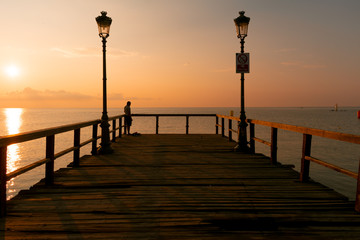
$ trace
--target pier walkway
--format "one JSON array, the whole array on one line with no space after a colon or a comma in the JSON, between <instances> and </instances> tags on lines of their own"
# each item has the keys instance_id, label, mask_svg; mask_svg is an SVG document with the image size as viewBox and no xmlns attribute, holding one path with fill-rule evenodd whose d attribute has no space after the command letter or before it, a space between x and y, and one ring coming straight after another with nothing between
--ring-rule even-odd
<instances>
[{"instance_id":1,"label":"pier walkway","mask_svg":"<svg viewBox=\"0 0 360 240\"><path fill-rule=\"evenodd\" d=\"M232 151L234 144L218 135L179 135L163 134L158 135L124 136L111 146L116 150L112 155L85 156L80 159L80 167L61 169L55 173L54 186L46 186L42 181L29 190L23 191L7 203L7 216L1 220L0 239L217 239L360 239L360 215L354 211L354 204L338 193L318 183L312 182L300 183L298 174L289 166L279 164L271 166L269 158L259 154L240 154Z\"/></svg>"}]
</instances>

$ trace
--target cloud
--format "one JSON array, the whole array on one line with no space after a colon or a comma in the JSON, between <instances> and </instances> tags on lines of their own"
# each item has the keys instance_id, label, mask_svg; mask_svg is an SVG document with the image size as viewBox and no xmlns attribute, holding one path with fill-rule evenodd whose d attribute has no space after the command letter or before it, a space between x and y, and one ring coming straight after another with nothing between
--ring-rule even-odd
<instances>
[{"instance_id":1,"label":"cloud","mask_svg":"<svg viewBox=\"0 0 360 240\"><path fill-rule=\"evenodd\" d=\"M295 61L293 62L281 62L280 64L287 67L296 67L308 69L322 69L327 68L327 66L323 64L305 64L301 62Z\"/></svg>"},{"instance_id":2,"label":"cloud","mask_svg":"<svg viewBox=\"0 0 360 240\"><path fill-rule=\"evenodd\" d=\"M124 100L139 101L162 101L162 98L161 97L157 98L143 97L127 97L123 99L126 99Z\"/></svg>"},{"instance_id":3,"label":"cloud","mask_svg":"<svg viewBox=\"0 0 360 240\"><path fill-rule=\"evenodd\" d=\"M16 91L7 93L0 96L0 106L5 108L9 107L42 108L55 108L62 107L60 108L87 107L98 107L101 103L100 97L96 97L84 94L74 92L70 92L62 90L58 91L48 90L41 91L33 89L28 87L21 91Z\"/></svg>"},{"instance_id":4,"label":"cloud","mask_svg":"<svg viewBox=\"0 0 360 240\"><path fill-rule=\"evenodd\" d=\"M97 52L95 52L95 49L89 49L91 48L86 49L84 48L80 48L69 50L64 49L60 48L52 48L51 51L59 54L63 56L64 57L70 58L83 57L96 56L100 56L100 54L97 49Z\"/></svg>"},{"instance_id":5,"label":"cloud","mask_svg":"<svg viewBox=\"0 0 360 240\"><path fill-rule=\"evenodd\" d=\"M46 90L43 91L35 90L31 88L27 87L22 91L18 91L7 93L4 95L0 95L0 100L3 101L17 101L21 100L26 101L30 100L33 101L51 101L55 100L76 101L84 101L96 98L93 96L87 95L79 93L72 92L68 92L63 90L58 91Z\"/></svg>"},{"instance_id":6,"label":"cloud","mask_svg":"<svg viewBox=\"0 0 360 240\"><path fill-rule=\"evenodd\" d=\"M94 96L76 92L71 92L63 90L38 90L28 87L21 91L17 91L5 93L0 95L0 108L14 107L29 108L89 108L87 107L94 108L102 107L103 96L101 95ZM154 100L152 99L141 98L131 97L126 97L121 93L109 93L107 97L108 103L108 107L116 107L123 104L125 100L139 100L143 101L148 100Z\"/></svg>"},{"instance_id":7,"label":"cloud","mask_svg":"<svg viewBox=\"0 0 360 240\"><path fill-rule=\"evenodd\" d=\"M108 99L111 100L117 100L115 101L120 100L125 100L125 99L122 93L112 93L108 95Z\"/></svg>"},{"instance_id":8,"label":"cloud","mask_svg":"<svg viewBox=\"0 0 360 240\"><path fill-rule=\"evenodd\" d=\"M110 56L127 56L129 57L138 56L138 52L129 51L112 48L110 48L107 50L107 54L110 54Z\"/></svg>"},{"instance_id":9,"label":"cloud","mask_svg":"<svg viewBox=\"0 0 360 240\"><path fill-rule=\"evenodd\" d=\"M38 90L28 87L20 91L16 91L0 94L0 108L101 108L103 105L103 98L102 94L96 95L90 95L81 93L62 90ZM128 101L134 101L138 105L147 105L151 102L163 102L162 98L141 97L135 96L125 96L121 93L109 92L107 97L108 108L117 108L123 106Z\"/></svg>"},{"instance_id":10,"label":"cloud","mask_svg":"<svg viewBox=\"0 0 360 240\"><path fill-rule=\"evenodd\" d=\"M311 69L320 69L327 68L327 66L322 64L311 64L313 65L309 64L311 65L303 65L304 68Z\"/></svg>"},{"instance_id":11,"label":"cloud","mask_svg":"<svg viewBox=\"0 0 360 240\"><path fill-rule=\"evenodd\" d=\"M282 62L279 64L286 66L299 66L302 64L299 62Z\"/></svg>"},{"instance_id":12,"label":"cloud","mask_svg":"<svg viewBox=\"0 0 360 240\"><path fill-rule=\"evenodd\" d=\"M91 57L95 56L98 57L102 55L101 49L100 51L99 48L95 47L82 48L66 49L55 47L50 49L50 51L57 53L64 57L71 58L87 57ZM114 48L107 48L107 55L110 56L116 57L125 56L131 57L133 56L137 56L138 54L137 52L133 52Z\"/></svg>"}]
</instances>

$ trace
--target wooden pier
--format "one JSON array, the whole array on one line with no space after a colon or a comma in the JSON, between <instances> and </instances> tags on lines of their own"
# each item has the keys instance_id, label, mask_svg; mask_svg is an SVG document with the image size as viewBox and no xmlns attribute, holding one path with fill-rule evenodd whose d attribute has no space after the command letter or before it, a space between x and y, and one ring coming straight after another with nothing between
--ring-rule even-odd
<instances>
[{"instance_id":1,"label":"wooden pier","mask_svg":"<svg viewBox=\"0 0 360 240\"><path fill-rule=\"evenodd\" d=\"M71 167L58 170L53 177L53 184L47 184L43 180L29 190L21 191L19 195L7 202L7 216L1 219L0 239L215 239L360 239L360 215L354 209L354 203L332 190L314 181L300 182L298 173L289 166L278 164L271 164L270 158L257 154L241 154L232 151L234 143L219 135L153 134L155 135L123 136L111 145L116 152L110 155L85 156L78 161L79 167Z\"/></svg>"}]
</instances>

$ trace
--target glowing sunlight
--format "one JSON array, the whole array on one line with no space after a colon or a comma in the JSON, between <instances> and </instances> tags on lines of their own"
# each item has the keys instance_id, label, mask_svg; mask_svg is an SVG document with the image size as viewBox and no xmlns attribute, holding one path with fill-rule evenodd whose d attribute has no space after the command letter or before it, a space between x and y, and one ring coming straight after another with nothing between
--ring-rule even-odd
<instances>
[{"instance_id":1,"label":"glowing sunlight","mask_svg":"<svg viewBox=\"0 0 360 240\"><path fill-rule=\"evenodd\" d=\"M23 112L23 109L19 108L6 108L8 109L4 109L5 117L6 115L6 123L8 134L10 135L19 133L22 122L21 116ZM21 161L21 156L19 153L19 145L17 144L13 144L8 146L7 151L7 172L11 172L15 170L19 164L20 159ZM11 184L11 182L8 183Z\"/></svg>"},{"instance_id":2,"label":"glowing sunlight","mask_svg":"<svg viewBox=\"0 0 360 240\"><path fill-rule=\"evenodd\" d=\"M15 65L9 65L7 66L6 66L4 70L6 75L12 78L14 78L20 75L20 69Z\"/></svg>"}]
</instances>

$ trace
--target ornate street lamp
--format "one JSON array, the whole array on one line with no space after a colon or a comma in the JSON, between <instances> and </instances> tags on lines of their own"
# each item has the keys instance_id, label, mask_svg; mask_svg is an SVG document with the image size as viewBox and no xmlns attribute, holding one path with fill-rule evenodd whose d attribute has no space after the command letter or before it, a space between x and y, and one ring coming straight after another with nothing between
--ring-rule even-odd
<instances>
[{"instance_id":1,"label":"ornate street lamp","mask_svg":"<svg viewBox=\"0 0 360 240\"><path fill-rule=\"evenodd\" d=\"M241 102L240 121L238 125L238 140L237 144L234 149L235 151L242 152L248 152L249 150L248 146L247 145L247 134L246 129L248 125L246 122L246 118L244 105L244 73L241 73ZM247 35L250 18L245 16L244 13L246 12L243 11L239 12L240 16L235 19L234 20L236 28L237 33L237 37L240 38L241 48L241 53L244 53L244 45L245 41L244 40Z\"/></svg>"},{"instance_id":2,"label":"ornate street lamp","mask_svg":"<svg viewBox=\"0 0 360 240\"><path fill-rule=\"evenodd\" d=\"M110 125L108 122L107 105L106 80L106 38L109 37L110 26L112 22L111 18L107 16L106 17L107 13L106 11L102 11L100 16L96 17L96 21L98 25L99 35L102 39L103 47L103 110L102 114L101 123L100 125L102 130L101 137L101 141L99 151L100 154L104 154L111 153L114 151L111 147L109 129Z\"/></svg>"}]
</instances>

